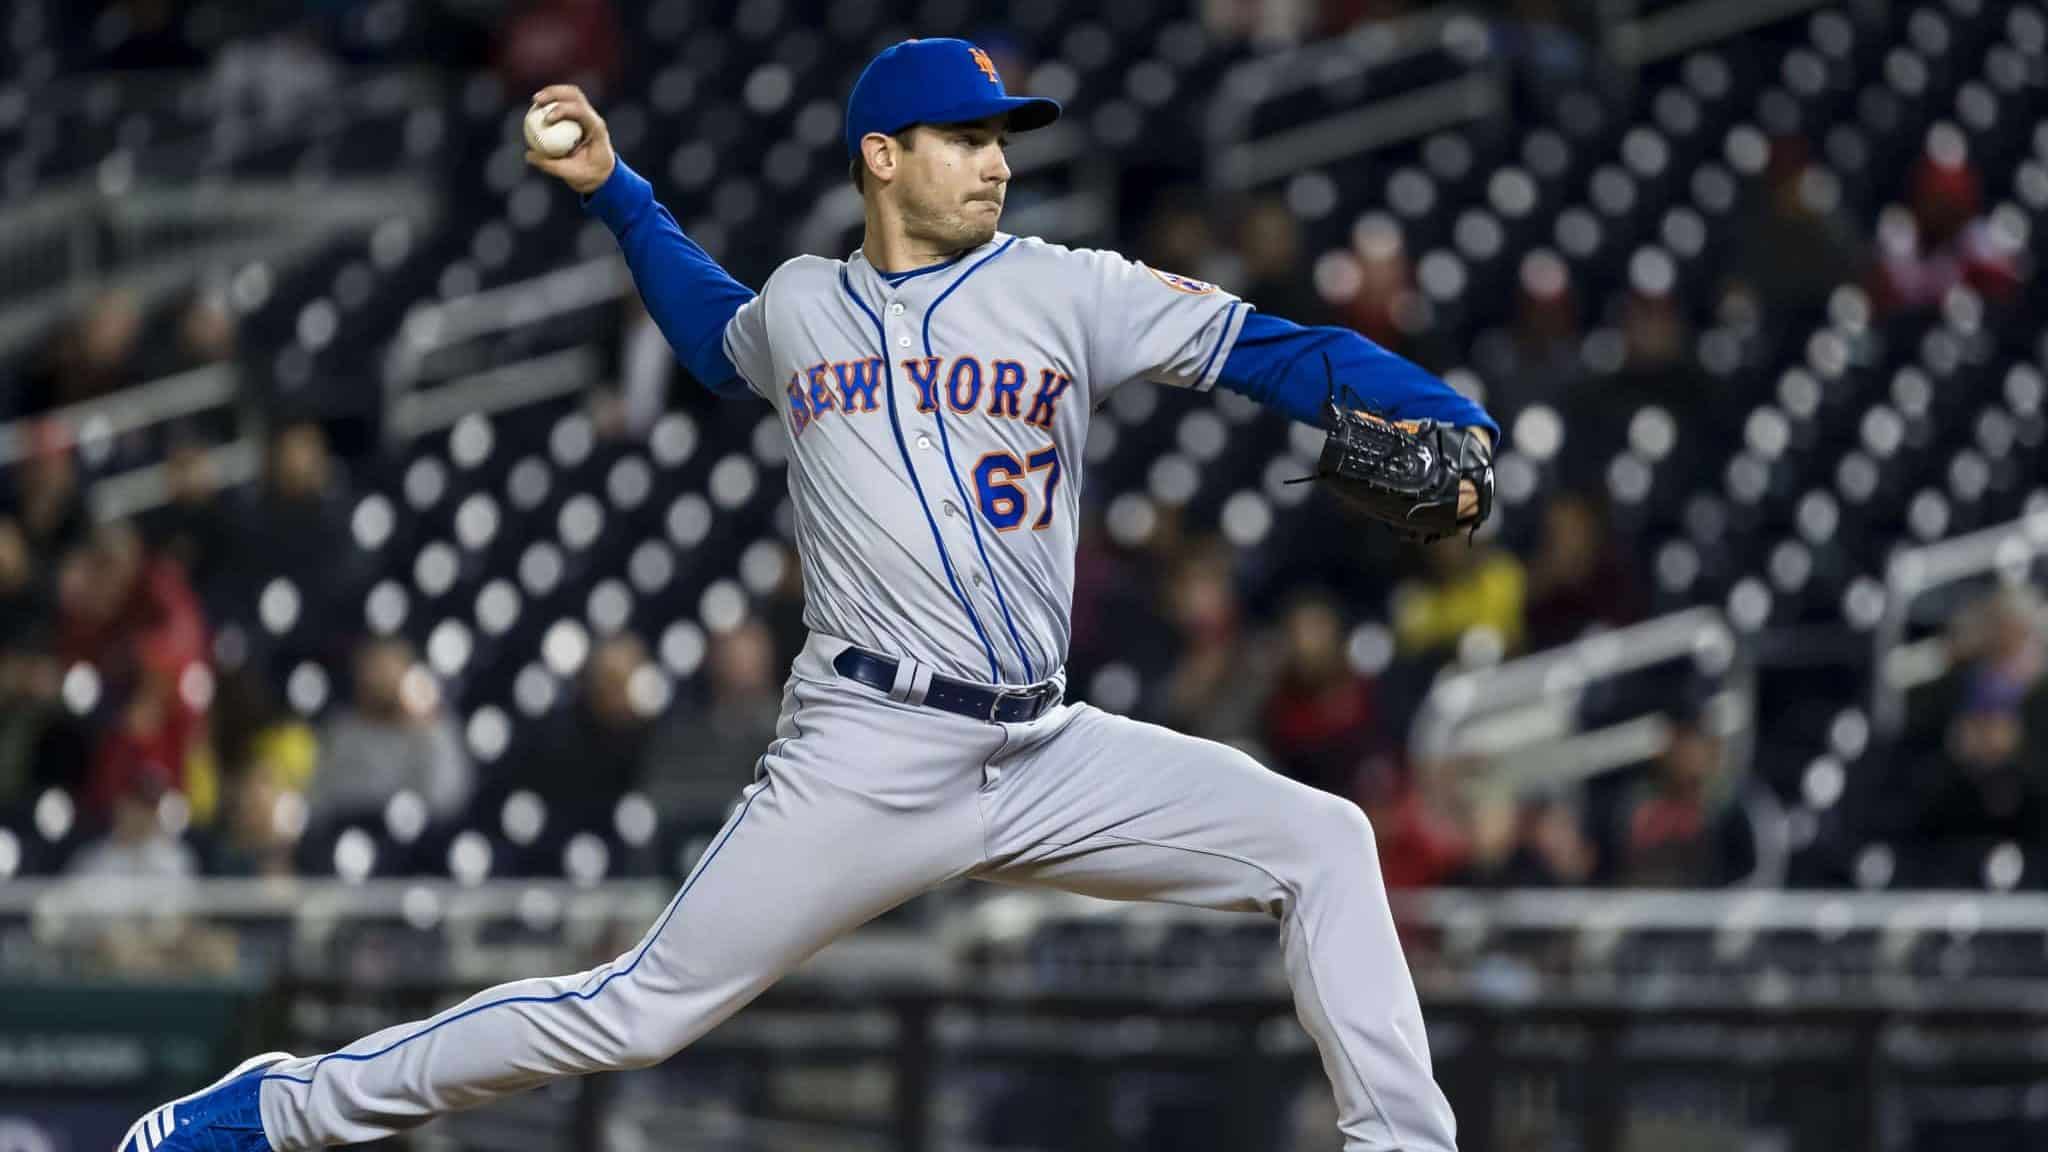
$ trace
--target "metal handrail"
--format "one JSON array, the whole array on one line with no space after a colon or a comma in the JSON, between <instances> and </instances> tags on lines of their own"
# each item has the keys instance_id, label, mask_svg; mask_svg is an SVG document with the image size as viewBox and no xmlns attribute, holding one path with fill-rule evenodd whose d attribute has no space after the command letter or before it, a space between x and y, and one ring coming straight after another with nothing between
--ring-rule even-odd
<instances>
[{"instance_id":1,"label":"metal handrail","mask_svg":"<svg viewBox=\"0 0 2048 1152\"><path fill-rule=\"evenodd\" d=\"M1637 759L1640 752L1661 747L1662 727L1626 739L1633 730L1574 733L1569 722L1581 691L1592 682L1689 656L1710 667L1734 668L1733 695L1723 694L1733 708L1729 726L1745 731L1754 707L1749 706L1753 683L1739 663L1735 634L1718 608L1699 606L1641 623L1600 633L1493 667L1456 672L1439 678L1420 706L1410 731L1410 754L1418 764L1469 755L1497 757L1511 750L1526 756L1531 748L1569 742L1581 776ZM1598 752L1604 746L1610 754L1585 759L1578 754ZM1482 722L1489 715L1500 721L1490 727Z\"/></svg>"},{"instance_id":2,"label":"metal handrail","mask_svg":"<svg viewBox=\"0 0 2048 1152\"><path fill-rule=\"evenodd\" d=\"M1606 47L1611 63L1628 71L1733 38L1758 27L1829 4L1833 0L1746 0L1740 4L1724 0L1697 0L1690 4L1660 11L1653 16L1612 19L1606 29ZM1621 0L1632 10L1631 0Z\"/></svg>"},{"instance_id":3,"label":"metal handrail","mask_svg":"<svg viewBox=\"0 0 2048 1152\"><path fill-rule=\"evenodd\" d=\"M0 426L0 468L12 465L30 456L37 427L61 429L73 442L85 436L117 437L143 428L230 404L235 400L240 382L239 372L231 362L206 365L96 399L81 402Z\"/></svg>"},{"instance_id":4,"label":"metal handrail","mask_svg":"<svg viewBox=\"0 0 2048 1152\"><path fill-rule=\"evenodd\" d=\"M1239 192L1309 168L1372 151L1494 114L1504 101L1499 78L1485 69L1383 98L1254 138L1252 125L1257 108L1275 99L1444 47L1458 29L1477 26L1477 18L1451 4L1403 20L1364 25L1348 34L1236 64L1220 80L1206 120L1209 185Z\"/></svg>"},{"instance_id":5,"label":"metal handrail","mask_svg":"<svg viewBox=\"0 0 2048 1152\"><path fill-rule=\"evenodd\" d=\"M1905 892L1730 889L1436 889L1395 892L1393 901L1404 923L1465 931L1623 932L1628 931L1812 931L1831 938L1854 932L1971 934L2004 932L2048 932L2048 894L1931 890ZM153 915L171 908L184 915L229 920L275 920L332 926L345 921L471 922L644 920L659 915L674 893L669 881L619 880L584 885L564 880L493 880L470 886L439 878L344 880L291 877L124 881L118 889L95 879L27 878L0 883L0 919L95 920ZM1022 938L1050 921L1098 921L1147 929L1170 925L1228 923L1246 916L1166 904L1114 902L1050 890L1009 890L943 907L929 928L864 930L877 940L905 934L953 948Z\"/></svg>"}]
</instances>

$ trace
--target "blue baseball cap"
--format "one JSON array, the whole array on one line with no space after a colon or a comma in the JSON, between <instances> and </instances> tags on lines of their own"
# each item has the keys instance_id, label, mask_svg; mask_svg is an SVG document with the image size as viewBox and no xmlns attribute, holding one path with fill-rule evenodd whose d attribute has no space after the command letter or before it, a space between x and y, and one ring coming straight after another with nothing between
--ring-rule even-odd
<instances>
[{"instance_id":1,"label":"blue baseball cap","mask_svg":"<svg viewBox=\"0 0 2048 1152\"><path fill-rule=\"evenodd\" d=\"M860 142L868 132L894 134L916 124L961 123L1005 114L1010 131L1028 131L1052 124L1062 112L1058 102L1047 98L1009 96L988 53L966 41L952 38L908 39L882 50L865 66L849 97L845 121L845 140L849 160L860 156Z\"/></svg>"}]
</instances>

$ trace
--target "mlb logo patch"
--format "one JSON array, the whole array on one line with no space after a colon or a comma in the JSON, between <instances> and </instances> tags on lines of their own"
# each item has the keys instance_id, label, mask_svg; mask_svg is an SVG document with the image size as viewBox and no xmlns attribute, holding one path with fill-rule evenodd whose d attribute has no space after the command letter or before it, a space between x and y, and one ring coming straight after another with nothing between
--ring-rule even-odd
<instances>
[{"instance_id":1,"label":"mlb logo patch","mask_svg":"<svg viewBox=\"0 0 2048 1152\"><path fill-rule=\"evenodd\" d=\"M1202 295L1217 292L1217 286L1207 282L1151 268L1147 265L1147 270L1169 287L1177 291L1193 295Z\"/></svg>"}]
</instances>

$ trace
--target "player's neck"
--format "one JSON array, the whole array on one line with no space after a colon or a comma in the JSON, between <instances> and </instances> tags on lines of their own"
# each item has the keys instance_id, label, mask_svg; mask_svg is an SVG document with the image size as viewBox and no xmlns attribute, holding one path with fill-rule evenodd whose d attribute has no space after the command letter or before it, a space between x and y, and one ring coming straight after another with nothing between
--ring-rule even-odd
<instances>
[{"instance_id":1,"label":"player's neck","mask_svg":"<svg viewBox=\"0 0 2048 1152\"><path fill-rule=\"evenodd\" d=\"M909 272L955 259L969 249L914 235L905 225L902 215L891 205L871 196L866 204L862 251L869 265L885 275Z\"/></svg>"},{"instance_id":2,"label":"player's neck","mask_svg":"<svg viewBox=\"0 0 2048 1152\"><path fill-rule=\"evenodd\" d=\"M864 238L862 250L870 266L885 274L903 273L946 262L959 256L965 250L956 247L946 248L884 229L870 228Z\"/></svg>"}]
</instances>

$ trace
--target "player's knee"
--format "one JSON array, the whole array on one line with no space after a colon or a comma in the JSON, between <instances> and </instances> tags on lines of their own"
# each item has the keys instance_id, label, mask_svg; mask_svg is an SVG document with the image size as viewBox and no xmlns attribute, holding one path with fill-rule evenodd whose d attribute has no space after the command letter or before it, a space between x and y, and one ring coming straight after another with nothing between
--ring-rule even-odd
<instances>
[{"instance_id":1,"label":"player's knee","mask_svg":"<svg viewBox=\"0 0 2048 1152\"><path fill-rule=\"evenodd\" d=\"M1321 880L1343 880L1377 881L1379 866L1375 836L1369 820L1360 808L1350 800L1330 794L1318 794L1311 805L1308 817L1304 822L1308 851L1312 861L1311 874Z\"/></svg>"}]
</instances>

